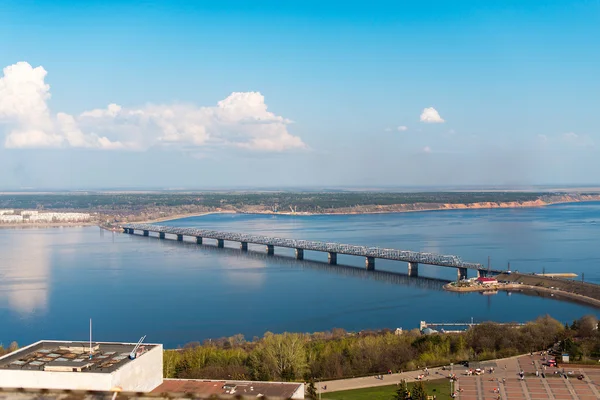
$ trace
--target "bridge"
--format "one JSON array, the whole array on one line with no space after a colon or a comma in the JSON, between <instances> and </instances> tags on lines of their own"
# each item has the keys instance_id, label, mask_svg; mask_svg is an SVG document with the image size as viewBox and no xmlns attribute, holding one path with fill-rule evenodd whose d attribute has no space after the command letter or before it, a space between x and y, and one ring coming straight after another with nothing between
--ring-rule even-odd
<instances>
[{"instance_id":1,"label":"bridge","mask_svg":"<svg viewBox=\"0 0 600 400\"><path fill-rule=\"evenodd\" d=\"M167 239L167 234L175 237L177 241L183 241L184 236L195 238L197 244L203 244L205 239L216 240L217 248L224 248L224 241L239 242L241 251L248 251L248 243L266 246L267 255L273 255L275 247L281 247L295 249L295 257L299 260L303 259L305 250L309 251L328 252L328 264L337 265L337 254L343 254L364 257L366 270L375 270L375 258L400 261L408 263L408 276L418 276L418 265L422 264L448 267L457 269L457 279L466 279L468 269L477 271L477 276L485 276L488 272L499 273L503 271L484 268L481 264L464 262L457 256L451 255L444 255L422 252L346 244L327 242L271 237L258 235L190 228L173 227L147 224L126 224L121 227L125 233L132 234L138 231L147 237L152 233L157 234L159 239Z\"/></svg>"}]
</instances>

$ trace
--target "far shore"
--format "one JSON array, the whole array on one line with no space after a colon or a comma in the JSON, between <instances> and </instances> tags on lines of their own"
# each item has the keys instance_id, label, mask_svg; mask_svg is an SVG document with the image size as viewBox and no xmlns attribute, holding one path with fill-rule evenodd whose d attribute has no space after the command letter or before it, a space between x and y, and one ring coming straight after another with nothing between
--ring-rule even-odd
<instances>
[{"instance_id":1,"label":"far shore","mask_svg":"<svg viewBox=\"0 0 600 400\"><path fill-rule=\"evenodd\" d=\"M67 228L78 227L97 226L99 223L91 221L92 222L71 222L73 223L66 222L44 223L10 223L0 224L0 229L18 229L41 228L58 228L62 227Z\"/></svg>"},{"instance_id":2,"label":"far shore","mask_svg":"<svg viewBox=\"0 0 600 400\"><path fill-rule=\"evenodd\" d=\"M527 202L495 203L488 202L484 203L454 204L442 204L438 207L434 207L411 209L407 209L415 204L396 205L404 208L389 210L357 211L335 211L314 213L312 212L274 212L269 210L261 211L250 211L222 210L209 212L178 214L145 221L133 221L130 223L156 223L186 218L197 217L212 214L234 214L267 215L304 216L335 215L358 215L381 214L395 214L415 212L461 210L501 209L518 208L532 208L563 204L593 202L600 201L600 196L590 196L590 198L584 200L572 198L558 201L546 202L540 200Z\"/></svg>"},{"instance_id":3,"label":"far shore","mask_svg":"<svg viewBox=\"0 0 600 400\"><path fill-rule=\"evenodd\" d=\"M567 196L558 196L556 200L550 201L544 201L540 199L534 201L516 202L490 202L461 204L463 203L453 203L437 204L433 207L427 207L424 203L410 204L400 204L385 206L371 206L376 209L351 211L346 210L340 211L333 210L326 212L292 212L288 211L276 212L269 210L243 211L235 210L219 210L204 212L175 214L147 220L122 222L120 223L156 223L194 217L199 217L212 214L233 214L303 216L336 215L400 214L399 213L458 210L506 209L513 208L531 208L562 204L593 202L600 201L600 195L587 195L583 198ZM0 228L34 228L67 227L98 226L108 229L98 222L80 222L74 223L58 222L56 223L12 223L0 224Z\"/></svg>"}]
</instances>

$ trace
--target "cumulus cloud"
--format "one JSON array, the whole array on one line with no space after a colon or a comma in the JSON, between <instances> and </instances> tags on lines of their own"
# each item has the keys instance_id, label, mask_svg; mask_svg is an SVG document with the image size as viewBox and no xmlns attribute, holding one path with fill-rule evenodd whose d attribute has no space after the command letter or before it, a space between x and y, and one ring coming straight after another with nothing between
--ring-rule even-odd
<instances>
[{"instance_id":1,"label":"cumulus cloud","mask_svg":"<svg viewBox=\"0 0 600 400\"><path fill-rule=\"evenodd\" d=\"M444 123L445 121L440 115L436 109L432 107L427 107L429 108L424 108L420 116L420 121L426 123Z\"/></svg>"},{"instance_id":2,"label":"cumulus cloud","mask_svg":"<svg viewBox=\"0 0 600 400\"><path fill-rule=\"evenodd\" d=\"M259 92L235 92L211 107L200 107L192 104L148 105L137 108L125 108L117 104L110 104L106 107L85 111L77 116L64 113L51 114L47 104L50 94L50 87L45 82L46 72L42 66L34 68L27 63L21 62L4 69L4 75L0 80L0 122L8 126L8 132L4 143L7 148L48 147L85 147L89 148L143 150L153 146L174 147L224 147L277 152L293 149L302 149L307 147L300 138L289 133L288 126L293 122L268 111L264 96Z\"/></svg>"},{"instance_id":3,"label":"cumulus cloud","mask_svg":"<svg viewBox=\"0 0 600 400\"><path fill-rule=\"evenodd\" d=\"M408 127L406 126L399 126L398 125L397 130L401 132L403 131L407 131L408 129Z\"/></svg>"}]
</instances>

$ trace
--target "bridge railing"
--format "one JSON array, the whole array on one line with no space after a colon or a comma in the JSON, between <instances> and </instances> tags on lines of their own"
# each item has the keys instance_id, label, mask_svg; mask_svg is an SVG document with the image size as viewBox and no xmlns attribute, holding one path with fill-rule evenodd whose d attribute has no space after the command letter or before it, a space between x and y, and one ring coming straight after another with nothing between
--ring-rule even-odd
<instances>
[{"instance_id":1,"label":"bridge railing","mask_svg":"<svg viewBox=\"0 0 600 400\"><path fill-rule=\"evenodd\" d=\"M169 234L216 239L231 241L290 248L343 254L401 261L460 268L482 269L481 264L463 262L457 255L443 255L432 253L374 247L328 242L283 238L231 232L225 232L193 228L183 228L146 224L127 224L122 227L137 230L144 230Z\"/></svg>"}]
</instances>

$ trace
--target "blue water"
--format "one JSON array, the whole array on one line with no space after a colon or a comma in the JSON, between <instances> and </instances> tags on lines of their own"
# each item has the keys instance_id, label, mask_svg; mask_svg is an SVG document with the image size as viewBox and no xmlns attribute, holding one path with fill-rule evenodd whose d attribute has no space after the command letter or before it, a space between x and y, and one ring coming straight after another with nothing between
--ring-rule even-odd
<instances>
[{"instance_id":1,"label":"blue water","mask_svg":"<svg viewBox=\"0 0 600 400\"><path fill-rule=\"evenodd\" d=\"M418 327L419 321L525 321L547 313L564 322L598 311L588 306L525 295L501 293L493 296L448 293L441 290L442 280L456 279L456 269L419 265L419 274L424 278L406 278L406 263L376 260L376 273L364 272L364 259L338 255L338 263L356 268L326 265L326 254L305 252L306 261L295 261L290 249L276 249L276 256L265 256L263 248L250 245L250 253L240 253L237 243L226 243L226 249L107 232L95 227L23 229L0 229L0 344L15 340L23 345L39 339L87 339L89 318L93 318L95 339L109 341L133 341L147 333L148 340L174 347L190 342L242 333L249 339L267 332L299 331L304 332L322 331L337 327L354 330L402 327L408 329ZM463 210L394 214L335 216L278 216L217 214L171 221L164 224L415 250L458 255L464 260L486 264L489 255L493 268L505 268L510 261L512 269L524 272L575 272L590 282L600 283L600 202L525 209Z\"/></svg>"}]
</instances>

